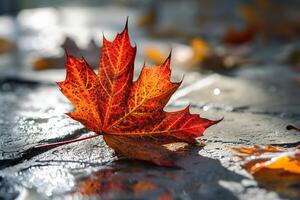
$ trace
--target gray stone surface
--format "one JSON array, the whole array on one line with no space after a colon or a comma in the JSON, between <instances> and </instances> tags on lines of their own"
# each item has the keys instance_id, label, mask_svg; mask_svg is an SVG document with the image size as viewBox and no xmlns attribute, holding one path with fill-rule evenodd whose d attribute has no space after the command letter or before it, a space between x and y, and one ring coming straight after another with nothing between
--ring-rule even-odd
<instances>
[{"instance_id":1,"label":"gray stone surface","mask_svg":"<svg viewBox=\"0 0 300 200\"><path fill-rule=\"evenodd\" d=\"M92 30L100 34L104 28L106 36L110 38L123 27L123 20L128 16L134 16L138 13L122 8L107 7L99 10L95 8L44 10L56 19L59 12L65 20L60 24L70 26L60 27L56 24L39 30L32 31L30 25L19 19L20 30L24 35L19 39L22 56L15 54L0 56L0 193L0 199L100 199L156 199L164 194L170 194L176 199L211 199L266 200L289 199L276 192L260 187L258 182L241 167L241 161L235 157L230 149L231 146L258 144L276 144L288 147L293 147L300 143L300 133L285 130L286 125L293 124L300 126L300 87L293 79L300 74L294 72L287 66L280 65L277 58L282 50L282 45L252 47L254 56L268 63L248 66L223 74L185 71L183 66L173 66L173 80L180 81L184 73L184 80L181 87L173 96L166 110L178 110L190 104L191 112L200 113L203 118L218 119L224 117L223 121L207 130L199 140L205 144L204 148L194 147L190 153L176 161L180 168L167 168L155 166L148 163L129 160L117 155L106 145L101 137L59 147L46 149L34 149L34 145L68 140L83 137L90 134L81 124L72 120L65 115L72 107L58 89L54 82L64 80L65 70L54 70L37 72L30 69L30 64L20 58L29 58L32 52L45 50L46 44L55 45L65 32L70 32L80 41L90 35ZM99 174L105 177L97 182L105 185L105 192L98 191L97 195L85 196L80 194L79 185L96 178ZM140 45L150 43L143 32L132 27L132 35L138 46L138 52L136 64L136 76L144 60L141 53L144 46ZM157 187L153 190L142 194L135 194L131 187L141 181L148 181ZM83 20L80 25L93 24L98 27L82 27L78 31L78 24L70 23L75 13L78 18ZM158 41L164 48L169 48L168 41ZM35 15L34 10L24 11L23 15ZM221 32L215 32L207 38L219 36ZM115 183L114 187L110 187L109 183ZM34 35L29 35L30 29ZM54 33L58 36L53 38Z\"/></svg>"},{"instance_id":2,"label":"gray stone surface","mask_svg":"<svg viewBox=\"0 0 300 200\"><path fill-rule=\"evenodd\" d=\"M37 144L65 140L80 137L89 134L80 124L68 118L64 113L72 109L55 85L30 81L3 79L1 85L1 105L1 168L0 172L2 188L0 195L5 199L10 199L16 196L32 199L64 199L73 198L86 199L88 196L82 196L77 193L71 194L81 184L85 177L92 177L99 173L103 173L108 169L117 170L110 176L129 182L128 184L140 181L148 181L156 184L161 188L145 196L140 196L128 191L125 199L138 198L155 198L167 192L180 199L254 199L282 199L277 193L260 188L250 175L241 168L239 159L235 158L229 148L231 146L257 144L280 144L294 147L299 141L299 133L284 130L286 125L299 123L299 102L287 98L280 99L281 92L267 93L265 95L262 85L266 83L243 78L231 78L215 74L208 84L192 86L194 75L188 76L190 83L185 83L168 106L167 110L176 110L184 106L187 102L191 103L191 113L201 113L202 117L217 119L225 117L221 123L208 129L205 135L199 139L207 145L203 148L195 149L188 155L182 158L177 162L181 169L172 169L159 167L149 164L118 157L105 144L101 137L90 140L42 151L33 150L32 147ZM271 97L278 96L278 102L294 102L285 107L275 106L276 112L272 113L268 106ZM125 195L112 189L105 194L107 198L118 199ZM289 87L288 91L296 91L298 86L288 82L279 82L280 87ZM213 92L215 88L219 88L221 92L216 98ZM200 79L206 81L211 78L210 76ZM185 89L189 87L193 89Z\"/></svg>"}]
</instances>

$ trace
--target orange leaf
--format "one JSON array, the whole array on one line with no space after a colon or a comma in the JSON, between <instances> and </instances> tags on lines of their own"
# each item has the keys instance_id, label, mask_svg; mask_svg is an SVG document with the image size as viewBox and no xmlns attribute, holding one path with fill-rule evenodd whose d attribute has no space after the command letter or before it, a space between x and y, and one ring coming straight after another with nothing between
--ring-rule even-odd
<instances>
[{"instance_id":1,"label":"orange leaf","mask_svg":"<svg viewBox=\"0 0 300 200\"><path fill-rule=\"evenodd\" d=\"M273 169L280 169L291 173L300 174L300 149L294 148L290 149L286 149L278 146L273 146L269 145L263 146L254 145L253 147L234 147L233 149L239 153L238 155L246 161L245 164L246 169L252 174L254 175L261 170L264 169L272 170Z\"/></svg>"},{"instance_id":2,"label":"orange leaf","mask_svg":"<svg viewBox=\"0 0 300 200\"><path fill-rule=\"evenodd\" d=\"M66 49L74 55L86 55L89 60L90 64L92 64L92 66L96 66L98 64L99 54L99 50L101 50L101 48L97 45L93 39L89 41L88 47L84 48L80 48L72 38L66 37L62 45L61 46L61 50L65 50ZM42 70L55 69L62 68L65 61L65 55L46 55L44 56L38 57L33 59L32 61L32 65L34 70Z\"/></svg>"},{"instance_id":3,"label":"orange leaf","mask_svg":"<svg viewBox=\"0 0 300 200\"><path fill-rule=\"evenodd\" d=\"M204 40L200 38L194 38L191 42L191 46L193 50L194 54L193 57L190 62L194 63L193 64L201 62L209 57L213 54L213 50L209 43Z\"/></svg>"},{"instance_id":4,"label":"orange leaf","mask_svg":"<svg viewBox=\"0 0 300 200\"><path fill-rule=\"evenodd\" d=\"M153 63L158 64L162 64L165 60L165 56L163 52L162 52L158 49L154 47L145 47L144 53L146 58L153 62Z\"/></svg>"},{"instance_id":5,"label":"orange leaf","mask_svg":"<svg viewBox=\"0 0 300 200\"><path fill-rule=\"evenodd\" d=\"M300 193L299 188L295 187L300 181L300 148L285 148L277 146L265 145L267 146L260 146L256 145L252 147L234 147L233 149L238 152L238 156L243 159L245 163L243 167L253 175L260 185L266 187L267 189L274 190L285 196L290 197L299 197Z\"/></svg>"},{"instance_id":6,"label":"orange leaf","mask_svg":"<svg viewBox=\"0 0 300 200\"><path fill-rule=\"evenodd\" d=\"M104 138L108 145L122 154L130 158L148 160L158 164L169 165L170 161L162 160L160 155L151 157L151 151L146 149L139 151L133 147L148 146L151 150L163 148L159 145L176 142L180 142L197 143L196 138L202 136L205 129L220 121L213 121L199 117L199 115L189 113L189 108L180 111L172 112L166 112L163 110L172 95L180 85L180 83L171 83L170 55L162 65L150 67L143 66L140 76L136 81L133 81L134 61L136 53L136 47L131 46L126 22L125 29L111 42L103 38L103 45L98 74L95 73L83 58L79 59L67 54L67 60L66 67L67 71L66 80L58 84L62 92L72 103L75 107L75 111L67 114L72 118L80 122L89 129L99 134L103 134ZM129 147L137 150L135 151L130 151ZM157 154L164 151L158 150Z\"/></svg>"}]
</instances>

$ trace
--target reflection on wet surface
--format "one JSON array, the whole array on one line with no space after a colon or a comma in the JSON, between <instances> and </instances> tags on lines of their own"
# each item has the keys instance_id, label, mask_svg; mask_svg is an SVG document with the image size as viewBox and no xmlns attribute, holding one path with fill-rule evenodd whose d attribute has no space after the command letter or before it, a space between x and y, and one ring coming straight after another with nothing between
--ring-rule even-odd
<instances>
[{"instance_id":1,"label":"reflection on wet surface","mask_svg":"<svg viewBox=\"0 0 300 200\"><path fill-rule=\"evenodd\" d=\"M192 199L196 198L213 199L217 198L236 199L226 188L221 187L218 183L219 180L237 182L247 178L230 171L223 167L219 161L209 158L200 156L198 153L198 148L191 151L180 159L177 163L180 167L178 168L164 168L141 162L135 161L125 161L114 162L110 168L104 169L93 173L79 180L77 185L71 195L98 196L103 198L116 199L122 198L125 194L129 198L138 199L142 198L158 199L162 198L171 199L178 197ZM211 187L210 191L206 190Z\"/></svg>"},{"instance_id":2,"label":"reflection on wet surface","mask_svg":"<svg viewBox=\"0 0 300 200\"><path fill-rule=\"evenodd\" d=\"M296 67L295 61L284 63L286 55L298 48L295 41L282 41L266 43L258 40L244 46L228 47L221 44L217 36L221 36L232 18L212 22L203 20L212 14L216 20L225 13L223 7L217 6L222 12L209 13L213 8L207 4L203 13L197 12L196 1L191 0L192 10L181 2L163 1L158 9L158 19L152 27L144 29L137 26L140 15L145 13L143 9L122 6L42 8L23 10L15 17L0 17L0 35L16 43L16 49L0 54L0 199L13 199L17 196L21 199L66 199L70 198L89 199L165 199L241 199L277 200L287 196L295 197L299 196L299 177L288 176L288 181L282 181L281 171L275 171L278 175L272 180L267 172L262 179L254 179L241 168L239 160L234 157L228 147L233 145L268 144L280 144L284 146L294 146L299 143L299 133L285 130L287 124L300 125L299 83L294 80L299 76L299 71L293 71ZM56 57L63 63L63 50L60 46L67 37L72 38L78 46L77 50L85 49L89 53L97 48L88 48L88 44L93 38L97 46L101 46L102 32L109 40L122 29L127 15L130 20L129 26L132 37L138 48L135 76L136 78L145 59L143 51L146 46L154 46L167 52L173 49L172 71L174 81L180 81L184 75L182 86L172 98L166 110L177 110L190 104L192 113L200 113L202 117L217 119L224 117L222 123L208 129L199 140L207 145L202 148L195 149L177 161L179 168L166 168L154 166L148 163L129 160L118 156L107 146L101 137L90 140L36 152L33 148L36 144L56 142L83 137L91 133L78 123L63 114L74 109L59 92L54 82L64 80L65 72L59 65L56 69L35 71L32 65L34 59L41 56ZM232 56L246 56L260 62L252 62L229 71L202 71L197 65L195 71L190 71L187 66L180 66L180 61L192 56L193 51L189 43L191 36L207 39L217 53L228 53ZM178 36L177 32L170 32L177 37L151 38L151 34L162 35L168 33L167 29L174 28L174 15L177 20L178 13L183 13L178 23L188 34ZM86 60L96 67L95 53ZM203 15L201 24L195 22L193 16ZM185 19L191 19L191 22L185 23Z\"/></svg>"}]
</instances>

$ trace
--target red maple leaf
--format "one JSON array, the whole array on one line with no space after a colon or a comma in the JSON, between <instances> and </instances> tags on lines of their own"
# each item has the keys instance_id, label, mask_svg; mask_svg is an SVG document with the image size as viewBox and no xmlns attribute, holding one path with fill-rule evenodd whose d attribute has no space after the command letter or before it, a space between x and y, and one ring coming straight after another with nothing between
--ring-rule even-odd
<instances>
[{"instance_id":1,"label":"red maple leaf","mask_svg":"<svg viewBox=\"0 0 300 200\"><path fill-rule=\"evenodd\" d=\"M76 110L67 114L72 118L80 122L90 130L100 135L103 135L107 144L117 152L130 158L151 161L160 165L172 165L172 159L170 158L170 150L163 145L175 142L185 142L195 144L197 143L196 138L202 136L205 129L220 121L214 121L202 118L196 114L190 114L188 107L182 110L174 112L167 112L163 110L172 95L179 87L180 83L172 83L170 80L171 73L170 66L170 55L162 65L149 67L143 66L140 76L136 81L133 81L134 61L136 54L136 47L131 46L127 25L127 22L125 28L111 43L103 36L103 45L98 74L95 73L84 58L78 59L72 56L67 53L66 70L67 70L66 79L58 84L62 92L71 102Z\"/></svg>"}]
</instances>

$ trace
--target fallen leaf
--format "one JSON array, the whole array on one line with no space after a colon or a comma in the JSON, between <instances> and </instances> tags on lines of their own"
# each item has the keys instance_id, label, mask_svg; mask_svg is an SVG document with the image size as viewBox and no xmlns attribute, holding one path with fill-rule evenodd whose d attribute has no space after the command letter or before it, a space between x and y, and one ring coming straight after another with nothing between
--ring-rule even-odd
<instances>
[{"instance_id":1,"label":"fallen leaf","mask_svg":"<svg viewBox=\"0 0 300 200\"><path fill-rule=\"evenodd\" d=\"M57 83L62 92L71 102L75 107L75 111L68 113L71 118L80 122L90 130L104 136L107 145L114 149L119 153L129 158L150 161L156 164L169 166L174 164L167 158L173 152L162 145L177 142L183 142L193 144L198 144L196 138L202 136L205 129L219 122L202 118L196 114L190 114L189 107L179 111L171 112L167 112L163 110L172 95L180 85L180 83L172 83L170 80L171 75L170 62L171 57L169 56L162 65L155 65L151 67L143 66L140 76L136 81L133 81L134 61L136 53L136 47L131 46L126 22L125 28L111 43L103 36L103 45L98 74L95 73L84 58L78 59L67 53L66 67L67 73L65 81Z\"/></svg>"},{"instance_id":2,"label":"fallen leaf","mask_svg":"<svg viewBox=\"0 0 300 200\"><path fill-rule=\"evenodd\" d=\"M43 58L39 58L35 59L32 63L32 67L33 65L34 70L42 70L53 69L60 68L62 61L63 63L64 58L60 57L41 57Z\"/></svg>"},{"instance_id":3,"label":"fallen leaf","mask_svg":"<svg viewBox=\"0 0 300 200\"><path fill-rule=\"evenodd\" d=\"M154 47L145 47L144 51L145 57L155 64L158 65L162 64L165 60L166 55L163 52L158 49Z\"/></svg>"},{"instance_id":4,"label":"fallen leaf","mask_svg":"<svg viewBox=\"0 0 300 200\"><path fill-rule=\"evenodd\" d=\"M294 197L300 197L300 192L297 188L300 182L300 148L285 148L278 146L265 145L265 146L254 145L253 147L236 147L232 148L239 154L237 154L244 162L244 168L252 174L261 186L265 187L271 190L275 190L285 196Z\"/></svg>"},{"instance_id":5,"label":"fallen leaf","mask_svg":"<svg viewBox=\"0 0 300 200\"><path fill-rule=\"evenodd\" d=\"M150 8L144 12L143 11L143 15L140 16L138 20L138 26L143 27L150 27L154 25L154 24L157 20L157 13L155 8L153 7Z\"/></svg>"},{"instance_id":6,"label":"fallen leaf","mask_svg":"<svg viewBox=\"0 0 300 200\"><path fill-rule=\"evenodd\" d=\"M223 39L224 42L229 44L238 45L243 44L249 42L254 39L255 34L256 32L256 28L252 26L248 26L241 30L237 30L233 28L229 28L225 33Z\"/></svg>"},{"instance_id":7,"label":"fallen leaf","mask_svg":"<svg viewBox=\"0 0 300 200\"><path fill-rule=\"evenodd\" d=\"M269 145L263 146L256 145L252 147L237 147L233 149L239 153L238 156L242 158L246 161L245 167L250 173L254 175L263 169L279 169L283 170L287 172L298 174L300 175L300 149L294 148L289 149L278 146L273 146Z\"/></svg>"},{"instance_id":8,"label":"fallen leaf","mask_svg":"<svg viewBox=\"0 0 300 200\"><path fill-rule=\"evenodd\" d=\"M4 38L0 38L0 54L9 52L15 49L16 48L16 44L14 42Z\"/></svg>"},{"instance_id":9,"label":"fallen leaf","mask_svg":"<svg viewBox=\"0 0 300 200\"><path fill-rule=\"evenodd\" d=\"M200 38L194 38L191 42L191 46L193 50L194 53L193 56L189 62L192 64L194 64L205 61L207 59L215 54L210 44L204 40Z\"/></svg>"},{"instance_id":10,"label":"fallen leaf","mask_svg":"<svg viewBox=\"0 0 300 200\"><path fill-rule=\"evenodd\" d=\"M189 47L190 51L183 50L179 48L177 50L175 47L173 55L175 64L179 66L183 67L187 69L195 69L212 70L219 71L231 69L240 66L244 64L254 63L258 63L258 61L250 58L245 58L245 55L238 54L230 49L229 48L225 51L221 53L217 51L206 41L200 38L194 38L190 43ZM153 47L146 47L144 52L146 57L150 61L155 64L162 64L167 53L157 48Z\"/></svg>"},{"instance_id":11,"label":"fallen leaf","mask_svg":"<svg viewBox=\"0 0 300 200\"><path fill-rule=\"evenodd\" d=\"M186 56L183 56L181 52L177 53L177 51L174 52L175 62L178 64L192 66L198 64L215 55L213 49L208 42L200 38L195 38L191 40L190 45L191 51L192 53ZM165 60L166 55L168 54L155 47L149 46L145 48L144 53L146 58L148 59L153 63L158 65L162 64Z\"/></svg>"},{"instance_id":12,"label":"fallen leaf","mask_svg":"<svg viewBox=\"0 0 300 200\"><path fill-rule=\"evenodd\" d=\"M96 44L94 40L91 40L86 48L79 48L78 46L73 39L72 39L68 37L67 36L61 47L63 50L67 49L72 55L79 55L81 54L87 57L87 58L91 64L91 66L96 67L98 64L99 55L100 51L100 47ZM35 70L39 70L56 69L60 68L64 65L65 59L65 55L60 55L62 56L44 56L37 58L32 61L32 65Z\"/></svg>"},{"instance_id":13,"label":"fallen leaf","mask_svg":"<svg viewBox=\"0 0 300 200\"><path fill-rule=\"evenodd\" d=\"M245 4L238 6L238 10L241 17L246 23L251 26L256 27L257 32L265 39L276 38L281 38L290 39L298 37L300 30L300 24L298 19L299 17L299 12L291 6L287 6L284 4L275 4L268 0L258 0L252 5Z\"/></svg>"}]
</instances>

